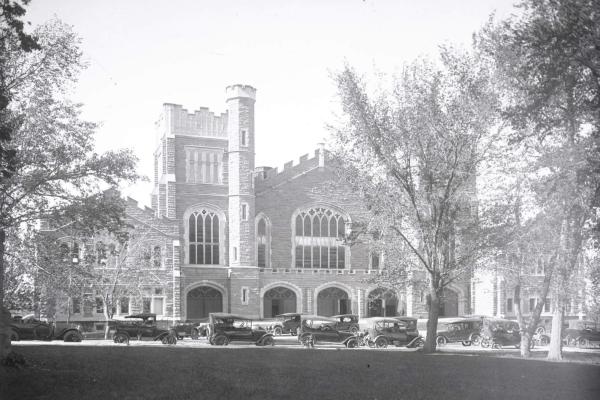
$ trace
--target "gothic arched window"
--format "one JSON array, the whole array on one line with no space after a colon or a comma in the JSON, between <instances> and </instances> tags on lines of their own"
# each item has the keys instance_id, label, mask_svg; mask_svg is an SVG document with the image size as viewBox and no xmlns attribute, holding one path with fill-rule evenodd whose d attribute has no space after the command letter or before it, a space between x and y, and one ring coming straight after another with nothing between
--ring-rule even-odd
<instances>
[{"instance_id":1,"label":"gothic arched window","mask_svg":"<svg viewBox=\"0 0 600 400\"><path fill-rule=\"evenodd\" d=\"M294 242L295 268L320 268L341 269L345 268L346 248L342 243L341 239L344 237L346 220L341 214L332 210L321 207L316 207L301 212L295 217L293 231L295 234Z\"/></svg>"},{"instance_id":2,"label":"gothic arched window","mask_svg":"<svg viewBox=\"0 0 600 400\"><path fill-rule=\"evenodd\" d=\"M257 266L260 268L269 268L270 264L269 256L270 252L270 235L268 222L266 218L262 216L259 216L256 223L256 242Z\"/></svg>"},{"instance_id":3,"label":"gothic arched window","mask_svg":"<svg viewBox=\"0 0 600 400\"><path fill-rule=\"evenodd\" d=\"M219 265L219 217L213 212L203 210L194 212L190 215L188 220L189 258L189 264L202 264Z\"/></svg>"}]
</instances>

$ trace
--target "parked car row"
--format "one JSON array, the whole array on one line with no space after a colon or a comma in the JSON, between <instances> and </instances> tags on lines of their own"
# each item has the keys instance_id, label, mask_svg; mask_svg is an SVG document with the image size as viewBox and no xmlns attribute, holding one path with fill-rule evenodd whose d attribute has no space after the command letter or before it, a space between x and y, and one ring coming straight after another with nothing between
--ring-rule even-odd
<instances>
[{"instance_id":1,"label":"parked car row","mask_svg":"<svg viewBox=\"0 0 600 400\"><path fill-rule=\"evenodd\" d=\"M66 342L79 342L84 339L80 327L72 324L50 323L36 319L33 315L28 315L23 317L19 316L12 317L10 328L10 333L11 341L15 342L21 340L62 340Z\"/></svg>"}]
</instances>

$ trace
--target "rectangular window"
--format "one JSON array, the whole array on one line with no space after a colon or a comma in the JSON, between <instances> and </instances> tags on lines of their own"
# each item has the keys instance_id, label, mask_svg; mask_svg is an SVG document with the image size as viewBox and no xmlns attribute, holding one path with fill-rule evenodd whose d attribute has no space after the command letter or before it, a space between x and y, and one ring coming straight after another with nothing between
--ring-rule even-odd
<instances>
[{"instance_id":1,"label":"rectangular window","mask_svg":"<svg viewBox=\"0 0 600 400\"><path fill-rule=\"evenodd\" d=\"M297 245L295 251L295 264L296 268L302 268L303 266L303 246Z\"/></svg>"},{"instance_id":2,"label":"rectangular window","mask_svg":"<svg viewBox=\"0 0 600 400\"><path fill-rule=\"evenodd\" d=\"M80 298L72 298L72 312L73 314L77 314L81 313L81 303Z\"/></svg>"},{"instance_id":3,"label":"rectangular window","mask_svg":"<svg viewBox=\"0 0 600 400\"><path fill-rule=\"evenodd\" d=\"M186 148L186 183L197 183L222 184L223 159L223 151L199 148Z\"/></svg>"},{"instance_id":4,"label":"rectangular window","mask_svg":"<svg viewBox=\"0 0 600 400\"><path fill-rule=\"evenodd\" d=\"M345 267L345 248L343 247L338 247L337 268L340 269L344 269Z\"/></svg>"},{"instance_id":5,"label":"rectangular window","mask_svg":"<svg viewBox=\"0 0 600 400\"><path fill-rule=\"evenodd\" d=\"M266 268L266 245L264 244L258 244L257 249L257 263L259 268Z\"/></svg>"},{"instance_id":6,"label":"rectangular window","mask_svg":"<svg viewBox=\"0 0 600 400\"><path fill-rule=\"evenodd\" d=\"M248 305L249 301L249 289L246 287L242 287L241 296L241 301L243 305Z\"/></svg>"},{"instance_id":7,"label":"rectangular window","mask_svg":"<svg viewBox=\"0 0 600 400\"><path fill-rule=\"evenodd\" d=\"M150 313L151 311L152 298L144 297L142 300L143 307L142 310L143 313Z\"/></svg>"},{"instance_id":8,"label":"rectangular window","mask_svg":"<svg viewBox=\"0 0 600 400\"><path fill-rule=\"evenodd\" d=\"M513 311L513 300L512 298L508 298L507 300L506 307L506 312L510 313L511 312Z\"/></svg>"},{"instance_id":9,"label":"rectangular window","mask_svg":"<svg viewBox=\"0 0 600 400\"><path fill-rule=\"evenodd\" d=\"M125 314L129 314L129 298L127 297L123 297L120 299L119 310L120 314L127 315Z\"/></svg>"},{"instance_id":10,"label":"rectangular window","mask_svg":"<svg viewBox=\"0 0 600 400\"><path fill-rule=\"evenodd\" d=\"M163 315L163 311L164 299L161 297L156 297L154 298L153 299L152 308L154 313L157 315Z\"/></svg>"},{"instance_id":11,"label":"rectangular window","mask_svg":"<svg viewBox=\"0 0 600 400\"><path fill-rule=\"evenodd\" d=\"M87 293L89 294L84 294L83 300L83 304L84 316L89 317L93 316L93 308L94 302L93 297L91 293Z\"/></svg>"},{"instance_id":12,"label":"rectangular window","mask_svg":"<svg viewBox=\"0 0 600 400\"><path fill-rule=\"evenodd\" d=\"M163 288L155 288L154 290L154 294L157 295L163 295Z\"/></svg>"},{"instance_id":13,"label":"rectangular window","mask_svg":"<svg viewBox=\"0 0 600 400\"><path fill-rule=\"evenodd\" d=\"M549 298L545 298L544 308L544 312L550 312L550 300Z\"/></svg>"},{"instance_id":14,"label":"rectangular window","mask_svg":"<svg viewBox=\"0 0 600 400\"><path fill-rule=\"evenodd\" d=\"M529 301L529 311L532 312L534 311L536 303L536 299L534 298L530 298Z\"/></svg>"},{"instance_id":15,"label":"rectangular window","mask_svg":"<svg viewBox=\"0 0 600 400\"><path fill-rule=\"evenodd\" d=\"M248 215L248 205L246 204L242 204L241 207L241 218L243 221L247 221Z\"/></svg>"},{"instance_id":16,"label":"rectangular window","mask_svg":"<svg viewBox=\"0 0 600 400\"><path fill-rule=\"evenodd\" d=\"M96 313L99 314L103 314L103 303L102 298L98 297L96 299Z\"/></svg>"},{"instance_id":17,"label":"rectangular window","mask_svg":"<svg viewBox=\"0 0 600 400\"><path fill-rule=\"evenodd\" d=\"M234 261L237 261L238 257L237 247L234 246L233 249L233 257Z\"/></svg>"},{"instance_id":18,"label":"rectangular window","mask_svg":"<svg viewBox=\"0 0 600 400\"><path fill-rule=\"evenodd\" d=\"M246 146L247 144L247 132L246 130L242 130L241 133L241 144L242 146Z\"/></svg>"},{"instance_id":19,"label":"rectangular window","mask_svg":"<svg viewBox=\"0 0 600 400\"><path fill-rule=\"evenodd\" d=\"M375 253L372 253L371 256L371 269L375 270L379 269L379 254Z\"/></svg>"}]
</instances>

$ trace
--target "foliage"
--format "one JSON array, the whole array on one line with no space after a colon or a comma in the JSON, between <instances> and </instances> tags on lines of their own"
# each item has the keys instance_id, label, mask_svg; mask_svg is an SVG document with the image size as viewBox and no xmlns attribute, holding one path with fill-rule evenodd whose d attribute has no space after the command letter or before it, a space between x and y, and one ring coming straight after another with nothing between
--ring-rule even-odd
<instances>
[{"instance_id":1,"label":"foliage","mask_svg":"<svg viewBox=\"0 0 600 400\"><path fill-rule=\"evenodd\" d=\"M478 60L475 55L443 47L439 65L421 59L404 68L401 75L395 79L392 91L371 94L362 78L348 66L335 76L344 112L343 125L335 130L338 157L345 171L343 175L363 198L374 217L375 228L388 238L384 243L388 265L405 270L400 275L409 275L413 270L426 271L430 308L426 349L434 352L438 310L444 288L457 280L468 278L472 266L480 254L476 218L475 176L477 168L494 139L498 127L497 112L499 103L486 65ZM402 243L403 255L398 254L398 239ZM398 256L390 259L389 254Z\"/></svg>"}]
</instances>

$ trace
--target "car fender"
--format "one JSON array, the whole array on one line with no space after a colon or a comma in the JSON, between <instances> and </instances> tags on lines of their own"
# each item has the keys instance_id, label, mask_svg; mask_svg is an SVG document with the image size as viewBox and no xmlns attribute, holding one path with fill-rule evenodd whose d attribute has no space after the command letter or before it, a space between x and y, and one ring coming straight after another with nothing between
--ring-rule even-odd
<instances>
[{"instance_id":1,"label":"car fender","mask_svg":"<svg viewBox=\"0 0 600 400\"><path fill-rule=\"evenodd\" d=\"M382 334L378 334L378 335L370 340L374 343L378 340L376 339L378 339L382 337L386 339L389 342L391 342L386 335Z\"/></svg>"},{"instance_id":2,"label":"car fender","mask_svg":"<svg viewBox=\"0 0 600 400\"><path fill-rule=\"evenodd\" d=\"M166 336L172 334L175 336L177 336L177 332L170 330L171 331L164 332L160 334L153 339L154 341L161 340Z\"/></svg>"},{"instance_id":3,"label":"car fender","mask_svg":"<svg viewBox=\"0 0 600 400\"><path fill-rule=\"evenodd\" d=\"M118 334L122 334L126 336L129 340L131 337L131 336L127 331L121 330L116 330L113 334L113 339L114 337L114 336Z\"/></svg>"},{"instance_id":4,"label":"car fender","mask_svg":"<svg viewBox=\"0 0 600 400\"><path fill-rule=\"evenodd\" d=\"M352 336L350 336L343 341L342 344L346 344L351 340L358 340L358 336L354 335Z\"/></svg>"},{"instance_id":5,"label":"car fender","mask_svg":"<svg viewBox=\"0 0 600 400\"><path fill-rule=\"evenodd\" d=\"M424 338L422 336L418 336L414 338L405 346L408 347L415 347L416 344L420 342L418 341L424 341Z\"/></svg>"},{"instance_id":6,"label":"car fender","mask_svg":"<svg viewBox=\"0 0 600 400\"><path fill-rule=\"evenodd\" d=\"M262 344L263 341L268 337L274 337L274 335L270 333L266 333L262 336L261 336L257 342L257 343Z\"/></svg>"},{"instance_id":7,"label":"car fender","mask_svg":"<svg viewBox=\"0 0 600 400\"><path fill-rule=\"evenodd\" d=\"M74 328L67 328L63 330L58 334L56 335L51 335L52 338L59 339L63 339L66 334L70 332L75 332L81 334L78 329Z\"/></svg>"}]
</instances>

